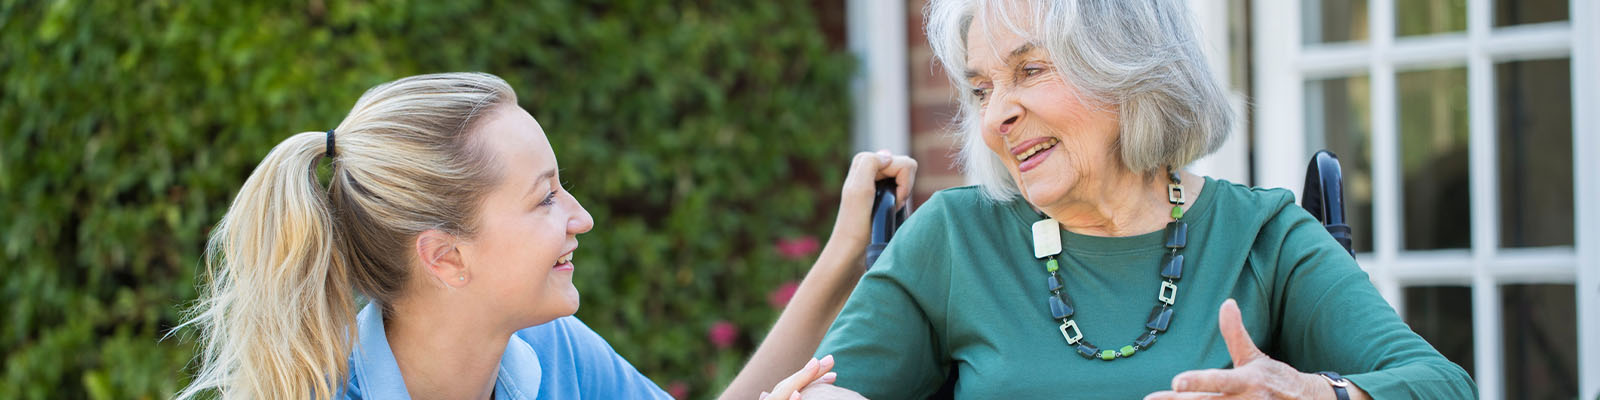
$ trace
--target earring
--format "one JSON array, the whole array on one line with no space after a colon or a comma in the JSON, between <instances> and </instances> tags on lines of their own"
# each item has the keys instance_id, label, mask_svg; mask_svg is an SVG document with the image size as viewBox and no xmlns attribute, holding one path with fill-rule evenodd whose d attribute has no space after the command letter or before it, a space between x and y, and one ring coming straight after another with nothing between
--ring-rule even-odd
<instances>
[{"instance_id":1,"label":"earring","mask_svg":"<svg viewBox=\"0 0 1600 400\"><path fill-rule=\"evenodd\" d=\"M464 281L465 279L464 275L458 275L458 281Z\"/></svg>"}]
</instances>

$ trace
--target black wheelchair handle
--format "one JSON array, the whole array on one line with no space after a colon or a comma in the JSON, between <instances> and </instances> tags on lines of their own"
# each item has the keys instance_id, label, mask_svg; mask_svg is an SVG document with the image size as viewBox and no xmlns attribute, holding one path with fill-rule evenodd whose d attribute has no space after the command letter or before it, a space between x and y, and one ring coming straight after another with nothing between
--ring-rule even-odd
<instances>
[{"instance_id":1,"label":"black wheelchair handle","mask_svg":"<svg viewBox=\"0 0 1600 400\"><path fill-rule=\"evenodd\" d=\"M899 210L894 209L896 201L896 192L897 186L893 179L884 179L876 182L876 187L872 215L870 240L866 253L866 265L869 269L874 264L888 244L900 224L904 222L906 215L904 206Z\"/></svg>"},{"instance_id":2,"label":"black wheelchair handle","mask_svg":"<svg viewBox=\"0 0 1600 400\"><path fill-rule=\"evenodd\" d=\"M1308 166L1303 197L1302 206L1325 226L1329 232L1350 254L1354 255L1353 248L1352 229L1346 224L1342 191L1342 171L1337 155L1327 150L1320 150L1314 154Z\"/></svg>"}]
</instances>

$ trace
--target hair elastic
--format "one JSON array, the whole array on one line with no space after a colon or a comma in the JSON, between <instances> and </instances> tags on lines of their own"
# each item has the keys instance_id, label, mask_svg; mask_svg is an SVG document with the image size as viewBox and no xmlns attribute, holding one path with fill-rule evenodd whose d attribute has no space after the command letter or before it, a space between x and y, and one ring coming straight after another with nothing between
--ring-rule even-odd
<instances>
[{"instance_id":1,"label":"hair elastic","mask_svg":"<svg viewBox=\"0 0 1600 400\"><path fill-rule=\"evenodd\" d=\"M326 133L326 148L325 157L329 158L333 158L335 154L335 130L327 130Z\"/></svg>"}]
</instances>

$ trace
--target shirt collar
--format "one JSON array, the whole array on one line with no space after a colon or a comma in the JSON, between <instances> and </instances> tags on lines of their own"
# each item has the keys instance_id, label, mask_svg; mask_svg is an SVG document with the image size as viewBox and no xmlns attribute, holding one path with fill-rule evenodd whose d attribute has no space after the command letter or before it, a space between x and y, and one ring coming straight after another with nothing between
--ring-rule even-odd
<instances>
[{"instance_id":1,"label":"shirt collar","mask_svg":"<svg viewBox=\"0 0 1600 400\"><path fill-rule=\"evenodd\" d=\"M352 373L351 393L362 398L377 399L410 399L405 384L392 350L387 340L381 308L375 303L370 303L359 312L357 325L359 342L352 357ZM497 400L516 400L536 398L542 382L542 367L534 350L524 339L517 335L512 335L503 354L496 376L495 392Z\"/></svg>"}]
</instances>

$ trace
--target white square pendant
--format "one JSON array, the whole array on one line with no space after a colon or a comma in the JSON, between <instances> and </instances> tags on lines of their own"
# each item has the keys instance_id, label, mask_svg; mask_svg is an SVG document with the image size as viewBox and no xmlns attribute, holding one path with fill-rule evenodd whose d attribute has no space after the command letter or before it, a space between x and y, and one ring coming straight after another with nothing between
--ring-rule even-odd
<instances>
[{"instance_id":1,"label":"white square pendant","mask_svg":"<svg viewBox=\"0 0 1600 400\"><path fill-rule=\"evenodd\" d=\"M1060 231L1060 225L1053 219L1044 219L1034 223L1032 226L1035 257L1040 259L1061 253L1062 249Z\"/></svg>"}]
</instances>

